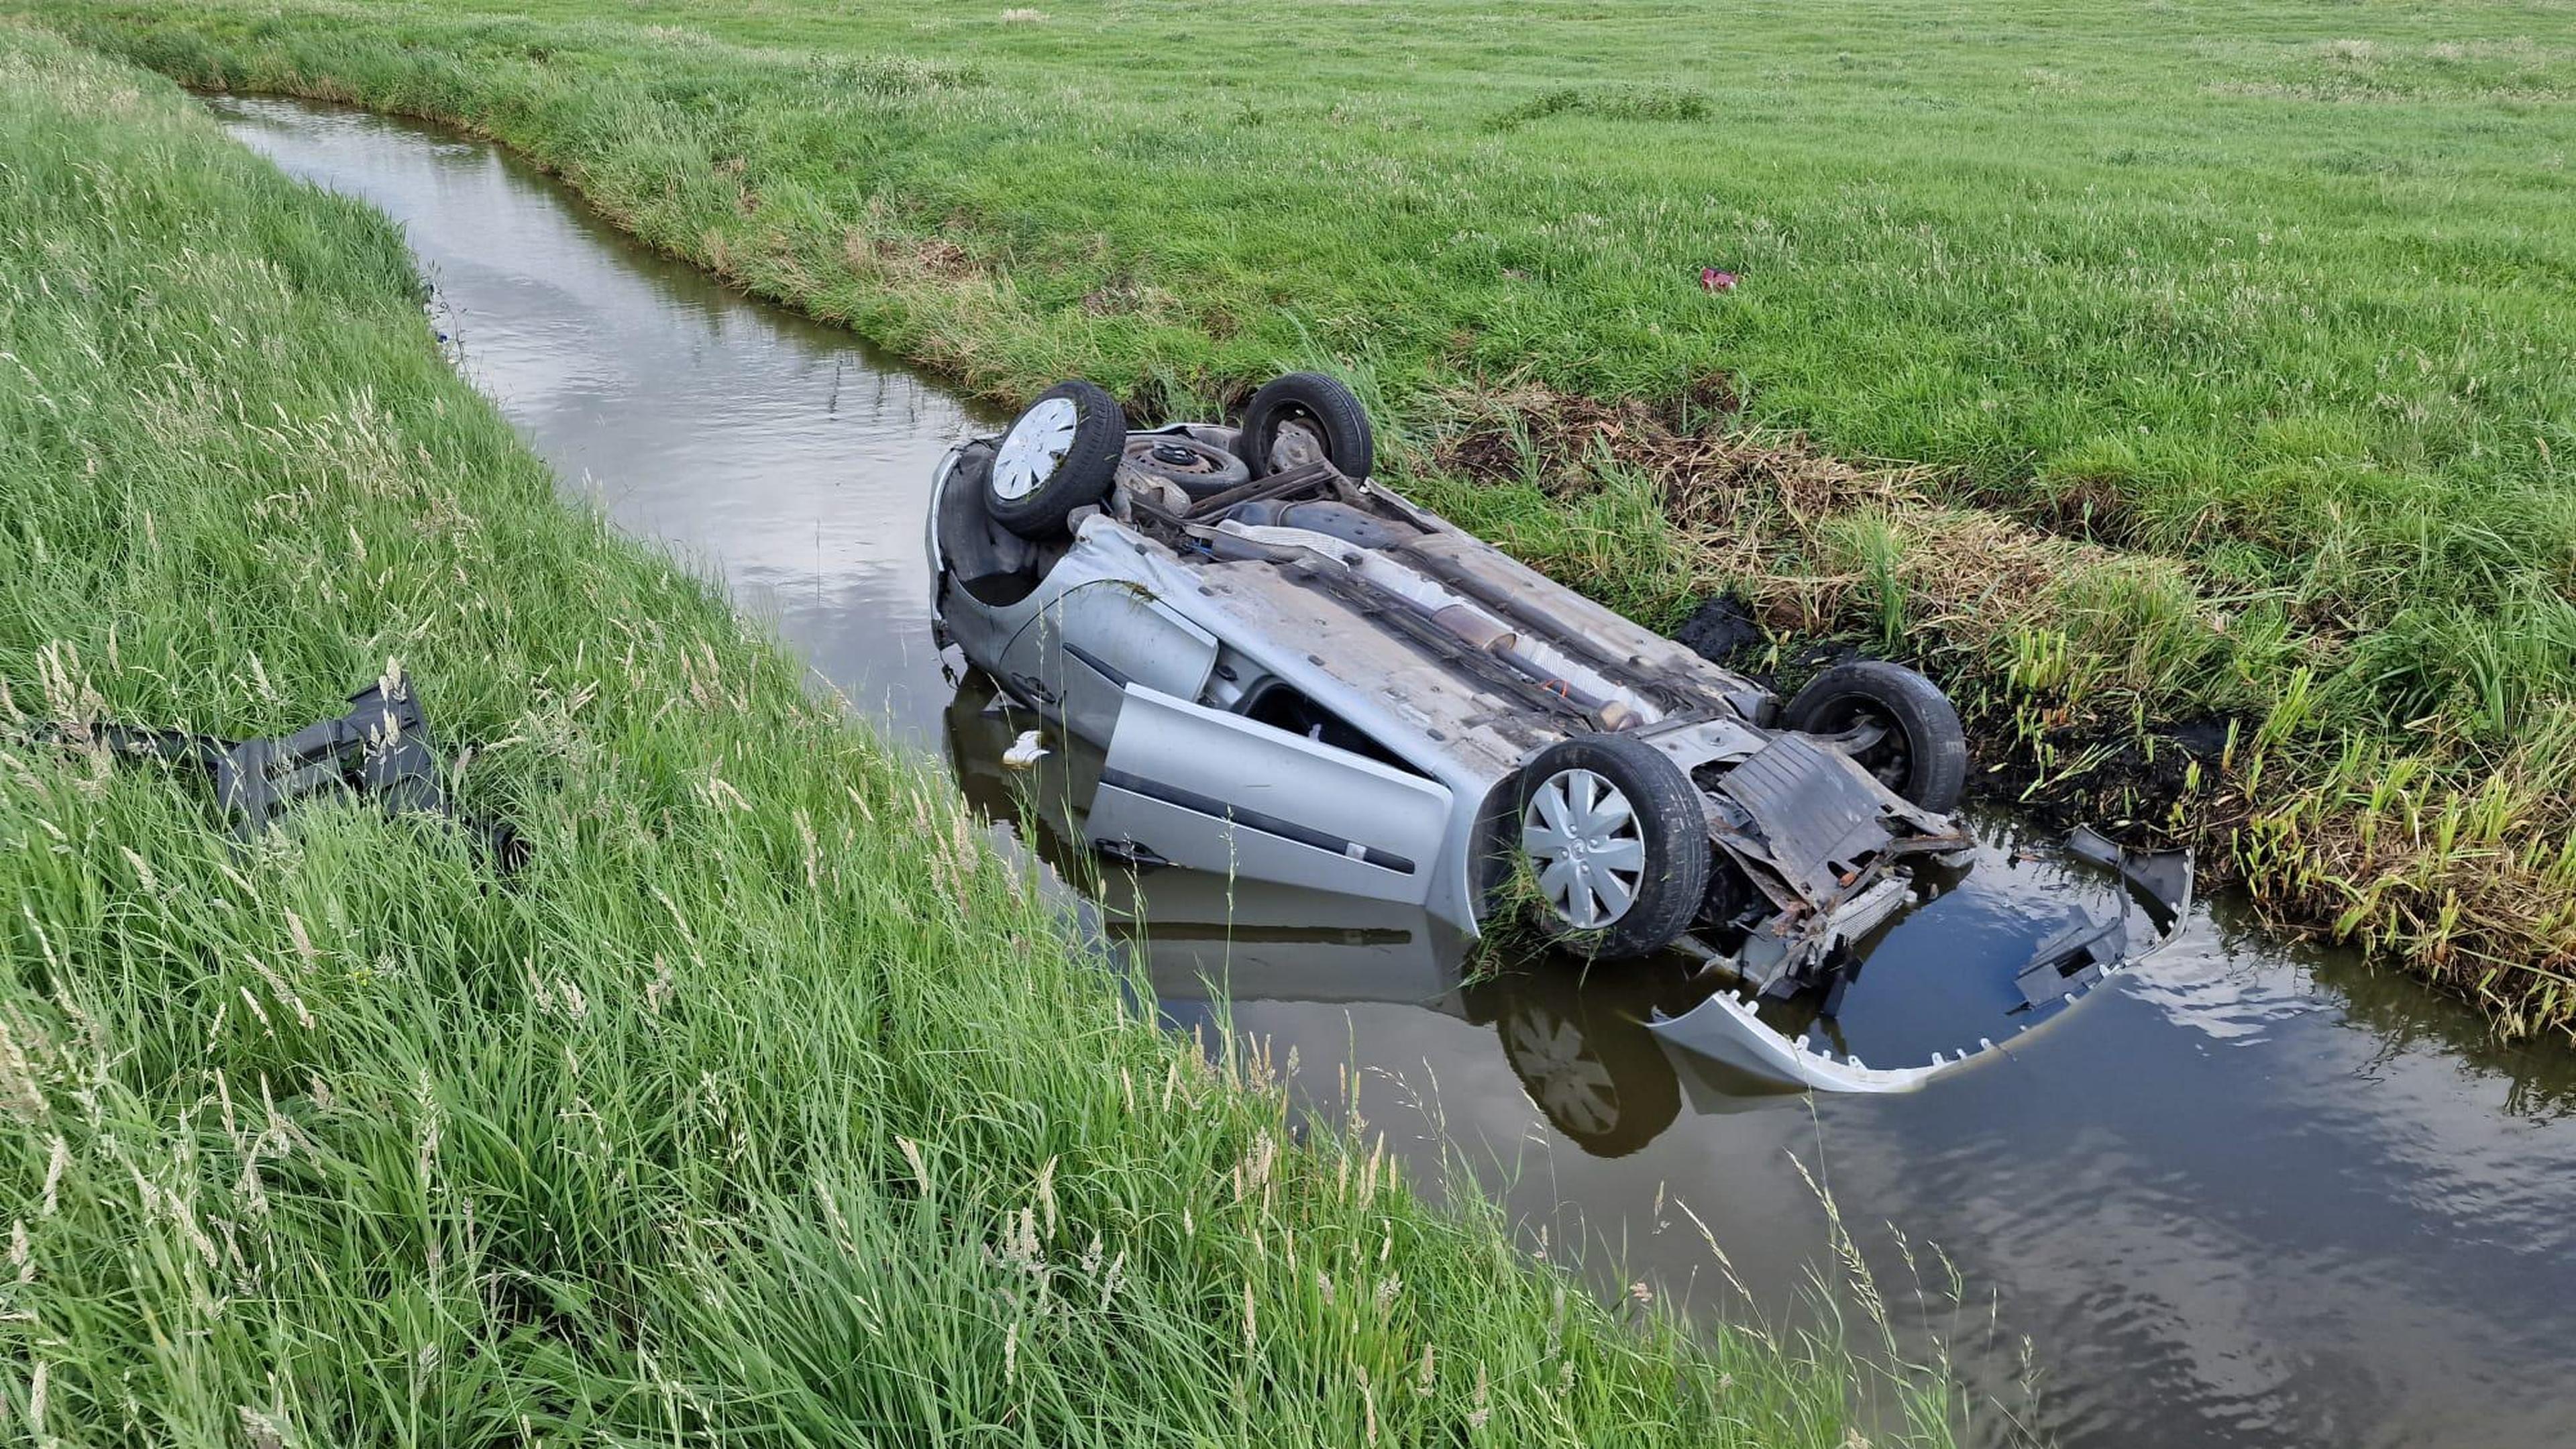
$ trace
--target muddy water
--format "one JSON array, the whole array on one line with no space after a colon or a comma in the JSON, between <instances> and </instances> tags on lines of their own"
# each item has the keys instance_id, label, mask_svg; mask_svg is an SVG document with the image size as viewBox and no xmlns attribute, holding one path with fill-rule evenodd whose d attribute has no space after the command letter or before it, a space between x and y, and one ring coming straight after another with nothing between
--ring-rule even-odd
<instances>
[{"instance_id":1,"label":"muddy water","mask_svg":"<svg viewBox=\"0 0 2576 1449\"><path fill-rule=\"evenodd\" d=\"M2337 954L2282 947L2223 907L2195 912L2173 948L1995 1059L1907 1098L1765 1096L1667 1055L1635 1024L1649 1007L1685 1008L1693 993L1672 971L1598 973L1580 985L1558 969L1463 983L1461 942L1419 916L1219 887L1169 874L1146 881L1144 959L1177 1022L1216 1023L1204 982L1227 983L1233 1028L1265 1039L1311 1101L1345 1111L1340 1065L1358 1063L1359 1114L1429 1173L1449 1143L1559 1257L1577 1256L1609 1286L1644 1277L1710 1311L1793 1319L1806 1275L1827 1266L1825 1214L1807 1178L1827 1184L1902 1324L1940 1328L1964 1378L1999 1401L1984 1430L2094 1446L2555 1444L2576 1433L2576 1054L2494 1049L2464 1010ZM722 575L852 699L956 762L963 784L1048 858L1067 859L1061 815L1078 803L1079 761L1052 802L1006 788L990 762L1011 724L946 682L929 647L918 518L930 464L977 414L834 332L744 300L632 246L543 179L484 145L344 111L228 99L214 104L235 134L291 171L368 200L406 225L464 365L576 491ZM1967 879L1880 948L1900 985L1875 994L1876 1031L1904 1032L1905 972L2026 944L2035 907L2095 889L2044 842L1997 821ZM1708 1224L1753 1302L1729 1285L1692 1218ZM1956 1262L1965 1306L1926 1242ZM1917 1251L1909 1274L1892 1221Z\"/></svg>"}]
</instances>

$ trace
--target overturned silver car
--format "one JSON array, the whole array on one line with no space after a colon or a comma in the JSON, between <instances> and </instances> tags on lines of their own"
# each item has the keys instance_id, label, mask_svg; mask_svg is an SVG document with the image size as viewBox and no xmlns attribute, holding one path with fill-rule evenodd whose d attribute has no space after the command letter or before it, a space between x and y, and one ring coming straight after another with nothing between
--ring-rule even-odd
<instances>
[{"instance_id":1,"label":"overturned silver car","mask_svg":"<svg viewBox=\"0 0 2576 1449\"><path fill-rule=\"evenodd\" d=\"M1876 1069L1767 1027L1750 1001L1821 992L1829 1015L1857 962L1854 947L1913 899L1912 869L1972 843L1955 816L1967 764L1957 713L1928 679L1890 663L1833 665L1790 700L1574 593L1371 481L1374 442L1360 403L1331 377L1292 373L1260 389L1235 428L1187 423L1133 432L1113 398L1084 382L1046 392L1000 436L963 443L941 463L928 520L941 637L1044 721L1106 752L1082 828L1090 847L1137 867L1175 866L1416 906L1470 934L1521 899L1548 933L1586 957L1631 958L1678 946L1730 971L1741 986L1658 1028L1690 1048L1808 1086L1901 1090L1952 1060ZM2131 959L2116 921L2032 965L2031 1003L2053 1006Z\"/></svg>"}]
</instances>

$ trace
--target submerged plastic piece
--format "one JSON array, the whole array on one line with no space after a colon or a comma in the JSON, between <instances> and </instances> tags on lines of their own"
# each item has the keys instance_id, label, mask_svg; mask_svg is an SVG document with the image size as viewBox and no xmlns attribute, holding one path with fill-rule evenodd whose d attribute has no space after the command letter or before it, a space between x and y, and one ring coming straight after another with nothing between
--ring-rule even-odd
<instances>
[{"instance_id":1,"label":"submerged plastic piece","mask_svg":"<svg viewBox=\"0 0 2576 1449\"><path fill-rule=\"evenodd\" d=\"M1043 746L1041 731L1027 729L1018 735L1015 742L1001 754L1001 762L1006 768L1017 770L1030 769L1051 752Z\"/></svg>"},{"instance_id":2,"label":"submerged plastic piece","mask_svg":"<svg viewBox=\"0 0 2576 1449\"><path fill-rule=\"evenodd\" d=\"M1786 1098L1804 1094L1800 1083L1784 1079L1775 1071L1751 1070L1725 1059L1697 1050L1662 1033L1649 1033L1680 1085L1693 1113L1704 1116L1758 1111ZM1855 1056L1850 1065L1862 1065Z\"/></svg>"},{"instance_id":3,"label":"submerged plastic piece","mask_svg":"<svg viewBox=\"0 0 2576 1449\"><path fill-rule=\"evenodd\" d=\"M2079 858L2104 867L2116 869L2123 849L2089 824L2078 826L2067 835L2066 843L2070 852Z\"/></svg>"},{"instance_id":4,"label":"submerged plastic piece","mask_svg":"<svg viewBox=\"0 0 2576 1449\"><path fill-rule=\"evenodd\" d=\"M2090 988L2107 972L2118 967L2128 955L2128 937L2125 920L2117 914L2105 920L2080 919L2044 941L2015 981L2028 1006L2038 1007Z\"/></svg>"},{"instance_id":5,"label":"submerged plastic piece","mask_svg":"<svg viewBox=\"0 0 2576 1449\"><path fill-rule=\"evenodd\" d=\"M2049 1013L2019 1020L2021 1031L2057 1016L2106 978L2131 966L2171 940L2187 910L2193 874L2189 852L2129 852L2090 827L2079 827L2067 840L2071 855L2113 870L2143 897L2157 928L2157 939L2133 954L2125 919L2116 913L2104 922L2082 917L2046 940L2016 979L2026 1001L2017 1011ZM1721 990L1677 1018L1657 1012L1645 1024L1666 1046L1790 1087L1832 1092L1887 1093L1910 1091L1997 1051L1996 1042L1982 1035L1974 1048L1934 1052L1926 1064L1889 1068L1866 1067L1857 1056L1839 1057L1776 1031L1731 990Z\"/></svg>"},{"instance_id":6,"label":"submerged plastic piece","mask_svg":"<svg viewBox=\"0 0 2576 1449\"><path fill-rule=\"evenodd\" d=\"M2171 932L2187 909L2194 885L2194 865L2190 851L2181 849L2149 852L2132 851L2118 845L2089 825L2080 825L2068 835L2068 850L2079 858L2115 870L2130 885L2139 891L2156 916L2159 931Z\"/></svg>"}]
</instances>

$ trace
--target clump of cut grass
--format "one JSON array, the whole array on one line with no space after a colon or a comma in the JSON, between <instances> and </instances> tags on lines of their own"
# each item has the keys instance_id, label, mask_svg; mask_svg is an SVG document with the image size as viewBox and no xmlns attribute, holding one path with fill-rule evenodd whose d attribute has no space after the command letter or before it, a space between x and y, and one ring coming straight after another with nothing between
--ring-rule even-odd
<instances>
[{"instance_id":1,"label":"clump of cut grass","mask_svg":"<svg viewBox=\"0 0 2576 1449\"><path fill-rule=\"evenodd\" d=\"M382 217L266 168L167 82L0 24L0 717L0 877L9 907L0 964L0 1413L34 1443L251 1445L660 1441L933 1443L1003 1433L1045 1444L1430 1443L1843 1444L1871 1383L1830 1343L1781 1344L1607 1305L1515 1253L1490 1207L1425 1208L1377 1145L1293 1118L1261 1064L1229 1049L1206 1061L1140 1021L933 772L857 729L707 584L556 501L548 472L438 354L400 236ZM397 659L424 695L468 803L516 821L533 857L505 880L439 822L319 806L244 849L192 778L34 739L36 726L112 718L258 735L321 716ZM1945 1441L1939 1385L1894 1384L1924 1441Z\"/></svg>"}]
</instances>

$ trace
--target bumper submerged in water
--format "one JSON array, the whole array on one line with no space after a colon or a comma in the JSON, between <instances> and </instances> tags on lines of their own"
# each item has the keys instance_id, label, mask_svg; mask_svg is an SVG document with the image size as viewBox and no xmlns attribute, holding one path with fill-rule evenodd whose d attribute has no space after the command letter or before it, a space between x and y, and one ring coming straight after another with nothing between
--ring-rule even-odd
<instances>
[{"instance_id":1,"label":"bumper submerged in water","mask_svg":"<svg viewBox=\"0 0 2576 1449\"><path fill-rule=\"evenodd\" d=\"M1811 1023L1768 1021L1759 998L1748 1000L1735 989L1722 989L1678 1017L1655 1013L1646 1026L1669 1048L1783 1085L1828 1092L1889 1093L1909 1091L1999 1051L2011 1041L2059 1017L2109 978L2135 965L2172 940L2188 911L2193 885L2192 860L2186 851L2127 851L2090 827L2079 827L2064 843L2068 858L2108 871L2119 885L2109 911L2086 909L2041 940L2009 980L2009 1003L1992 1029L1899 1063L1872 1065L1856 1051L1816 1042ZM1746 979L1737 958L1711 951L1706 968ZM2141 941L2136 916L2143 915L2147 930Z\"/></svg>"}]
</instances>

